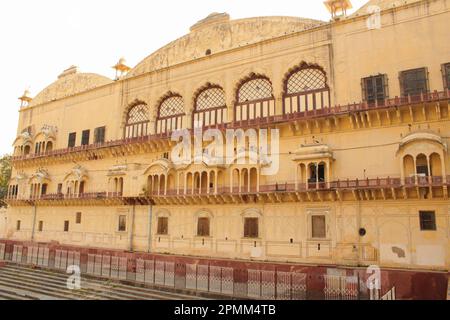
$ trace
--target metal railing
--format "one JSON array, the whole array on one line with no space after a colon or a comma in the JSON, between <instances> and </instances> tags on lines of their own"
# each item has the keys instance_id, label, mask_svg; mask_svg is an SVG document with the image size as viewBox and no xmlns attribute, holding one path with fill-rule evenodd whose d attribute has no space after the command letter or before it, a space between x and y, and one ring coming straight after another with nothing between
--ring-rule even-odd
<instances>
[{"instance_id":1,"label":"metal railing","mask_svg":"<svg viewBox=\"0 0 450 320\"><path fill-rule=\"evenodd\" d=\"M316 191L330 191L360 189L370 189L410 187L441 187L450 185L450 176L435 176L431 177L410 177L406 178L403 184L401 178L393 178L389 177L385 178L359 179L353 179L339 180L330 182L302 183L290 182L263 184L259 186L254 185L248 186L219 186L215 188L175 189L169 189L166 191L163 189L146 192L145 197L164 197L187 196L229 195L261 194L268 193L284 193ZM78 200L106 199L127 198L120 192L90 192L92 193L72 194L49 194L26 198L18 196L8 196L5 200Z\"/></svg>"},{"instance_id":2,"label":"metal railing","mask_svg":"<svg viewBox=\"0 0 450 320\"><path fill-rule=\"evenodd\" d=\"M405 106L413 104L425 103L441 101L450 99L450 89L440 92L436 91L413 96L397 97L380 101L376 101L372 103L364 102L355 103L302 112L298 112L285 114L231 122L224 124L213 126L222 130L229 128L234 128L256 126L301 120L310 118L323 117L355 112L382 109ZM138 143L142 143L170 138L170 133L162 133L144 136L110 141L94 144L54 150L37 154L32 154L16 156L12 156L12 161L17 161L47 157L58 157L73 153L87 151L92 151L100 149ZM187 129L192 133L193 129Z\"/></svg>"}]
</instances>

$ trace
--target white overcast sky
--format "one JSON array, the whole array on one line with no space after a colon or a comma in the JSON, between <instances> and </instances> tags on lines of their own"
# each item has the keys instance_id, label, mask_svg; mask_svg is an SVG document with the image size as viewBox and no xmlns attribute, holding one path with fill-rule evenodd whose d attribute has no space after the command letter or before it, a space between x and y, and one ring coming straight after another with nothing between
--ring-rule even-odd
<instances>
[{"instance_id":1,"label":"white overcast sky","mask_svg":"<svg viewBox=\"0 0 450 320\"><path fill-rule=\"evenodd\" d=\"M329 15L321 0L142 0L15 0L1 2L0 13L0 154L10 153L12 149L11 145L16 135L19 104L18 98L28 86L34 96L55 80L62 71L72 65L77 65L82 72L98 73L112 78L115 72L110 68L123 55L130 66L134 66L154 51L188 32L190 26L213 12L228 12L232 19L261 16L283 15L318 19L329 21ZM352 0L354 9L360 8L368 0Z\"/></svg>"}]
</instances>

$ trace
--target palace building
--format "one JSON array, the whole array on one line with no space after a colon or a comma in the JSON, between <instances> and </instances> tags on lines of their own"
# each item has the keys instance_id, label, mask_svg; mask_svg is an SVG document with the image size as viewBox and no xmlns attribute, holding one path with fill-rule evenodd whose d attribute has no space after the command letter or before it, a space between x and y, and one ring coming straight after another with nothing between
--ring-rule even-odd
<instances>
[{"instance_id":1,"label":"palace building","mask_svg":"<svg viewBox=\"0 0 450 320\"><path fill-rule=\"evenodd\" d=\"M450 0L372 0L351 15L345 12L352 7L350 0L325 0L332 17L329 22L293 17L262 17L234 20L226 13L214 13L192 26L189 33L153 53L131 69L123 58L113 67L117 72L115 79L70 68L33 98L28 91L22 95L17 137L13 143L13 171L7 200L8 208L0 222L0 259L60 269L78 262L84 273L157 285L243 297L266 298L338 297L357 298L382 296L394 290L397 299L431 298L446 299L450 258L450 161L449 157L450 125ZM232 130L264 129L279 130L279 148L270 161L249 162L250 148L234 148L240 155L228 163L195 162L180 164L173 161L172 152L177 143L171 136L180 129L193 134L196 122L206 129ZM365 284L369 265L381 268L381 288L374 294ZM264 174L264 170L275 162L275 155L280 165L276 174ZM201 147L208 151L206 140Z\"/></svg>"}]
</instances>

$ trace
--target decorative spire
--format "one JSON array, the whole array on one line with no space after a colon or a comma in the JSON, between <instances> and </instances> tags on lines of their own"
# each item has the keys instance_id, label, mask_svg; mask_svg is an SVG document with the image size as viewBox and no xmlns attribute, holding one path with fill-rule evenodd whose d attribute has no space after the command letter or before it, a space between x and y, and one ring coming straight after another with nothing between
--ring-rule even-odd
<instances>
[{"instance_id":1,"label":"decorative spire","mask_svg":"<svg viewBox=\"0 0 450 320\"><path fill-rule=\"evenodd\" d=\"M117 64L112 67L112 68L116 70L116 80L120 79L121 77L129 71L132 69L128 66L127 66L125 58L121 57Z\"/></svg>"},{"instance_id":2,"label":"decorative spire","mask_svg":"<svg viewBox=\"0 0 450 320\"><path fill-rule=\"evenodd\" d=\"M337 20L342 17L345 17L347 14L347 10L352 9L352 5L350 0L325 0L324 3L326 7L331 14L333 20Z\"/></svg>"},{"instance_id":3,"label":"decorative spire","mask_svg":"<svg viewBox=\"0 0 450 320\"><path fill-rule=\"evenodd\" d=\"M33 99L30 95L30 91L27 89L26 89L21 97L17 98L21 101L21 107L25 107L29 105L29 104L32 100Z\"/></svg>"}]
</instances>

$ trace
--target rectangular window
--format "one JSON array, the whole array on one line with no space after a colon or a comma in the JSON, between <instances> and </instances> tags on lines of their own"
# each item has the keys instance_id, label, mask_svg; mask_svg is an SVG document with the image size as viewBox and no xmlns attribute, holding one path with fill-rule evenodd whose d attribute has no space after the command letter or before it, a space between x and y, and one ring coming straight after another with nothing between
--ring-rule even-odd
<instances>
[{"instance_id":1,"label":"rectangular window","mask_svg":"<svg viewBox=\"0 0 450 320\"><path fill-rule=\"evenodd\" d=\"M157 233L159 235L168 235L168 218L166 217L160 217L158 218Z\"/></svg>"},{"instance_id":2,"label":"rectangular window","mask_svg":"<svg viewBox=\"0 0 450 320\"><path fill-rule=\"evenodd\" d=\"M89 145L90 134L90 130L84 130L82 133L82 138L81 145Z\"/></svg>"},{"instance_id":3,"label":"rectangular window","mask_svg":"<svg viewBox=\"0 0 450 320\"><path fill-rule=\"evenodd\" d=\"M410 96L419 95L422 93L428 93L428 73L427 68L417 68L419 69L408 70L400 73L400 84L402 96L405 96L412 95Z\"/></svg>"},{"instance_id":4,"label":"rectangular window","mask_svg":"<svg viewBox=\"0 0 450 320\"><path fill-rule=\"evenodd\" d=\"M103 127L99 127L94 130L94 143L98 144L99 143L104 143L105 141L105 134L106 128L104 125Z\"/></svg>"},{"instance_id":5,"label":"rectangular window","mask_svg":"<svg viewBox=\"0 0 450 320\"><path fill-rule=\"evenodd\" d=\"M450 89L450 63L447 63L442 65L442 73L443 77L444 89Z\"/></svg>"},{"instance_id":6,"label":"rectangular window","mask_svg":"<svg viewBox=\"0 0 450 320\"><path fill-rule=\"evenodd\" d=\"M81 212L77 212L76 215L76 224L81 224L82 214Z\"/></svg>"},{"instance_id":7,"label":"rectangular window","mask_svg":"<svg viewBox=\"0 0 450 320\"><path fill-rule=\"evenodd\" d=\"M197 234L198 236L209 237L210 235L210 219L208 218L199 218L198 221L197 230Z\"/></svg>"},{"instance_id":8,"label":"rectangular window","mask_svg":"<svg viewBox=\"0 0 450 320\"><path fill-rule=\"evenodd\" d=\"M16 226L16 230L19 231L20 231L21 227L21 221L19 220L17 220Z\"/></svg>"},{"instance_id":9,"label":"rectangular window","mask_svg":"<svg viewBox=\"0 0 450 320\"><path fill-rule=\"evenodd\" d=\"M58 194L62 194L62 192L63 184L59 183L61 184L58 184L57 191Z\"/></svg>"},{"instance_id":10,"label":"rectangular window","mask_svg":"<svg viewBox=\"0 0 450 320\"><path fill-rule=\"evenodd\" d=\"M119 216L118 227L118 231L121 232L125 232L126 230L126 217L127 219L126 215L121 215Z\"/></svg>"},{"instance_id":11,"label":"rectangular window","mask_svg":"<svg viewBox=\"0 0 450 320\"><path fill-rule=\"evenodd\" d=\"M69 232L69 221L64 221L64 232Z\"/></svg>"},{"instance_id":12,"label":"rectangular window","mask_svg":"<svg viewBox=\"0 0 450 320\"><path fill-rule=\"evenodd\" d=\"M420 214L420 225L421 231L436 231L437 229L436 220L436 216L434 211L420 211L419 216Z\"/></svg>"},{"instance_id":13,"label":"rectangular window","mask_svg":"<svg viewBox=\"0 0 450 320\"><path fill-rule=\"evenodd\" d=\"M380 103L384 102L384 100L388 98L387 75L379 75L367 77L362 79L363 98L365 102L372 103L376 102Z\"/></svg>"},{"instance_id":14,"label":"rectangular window","mask_svg":"<svg viewBox=\"0 0 450 320\"><path fill-rule=\"evenodd\" d=\"M326 219L325 215L315 215L317 216L312 216L312 238L317 239L321 239L326 238Z\"/></svg>"},{"instance_id":15,"label":"rectangular window","mask_svg":"<svg viewBox=\"0 0 450 320\"><path fill-rule=\"evenodd\" d=\"M68 143L68 147L71 148L75 147L76 141L76 132L74 132L69 134Z\"/></svg>"},{"instance_id":16,"label":"rectangular window","mask_svg":"<svg viewBox=\"0 0 450 320\"><path fill-rule=\"evenodd\" d=\"M244 237L247 238L258 238L259 234L259 219L257 218L245 218L244 227Z\"/></svg>"},{"instance_id":17,"label":"rectangular window","mask_svg":"<svg viewBox=\"0 0 450 320\"><path fill-rule=\"evenodd\" d=\"M43 231L43 221L39 221L38 227L38 231L41 232Z\"/></svg>"}]
</instances>

